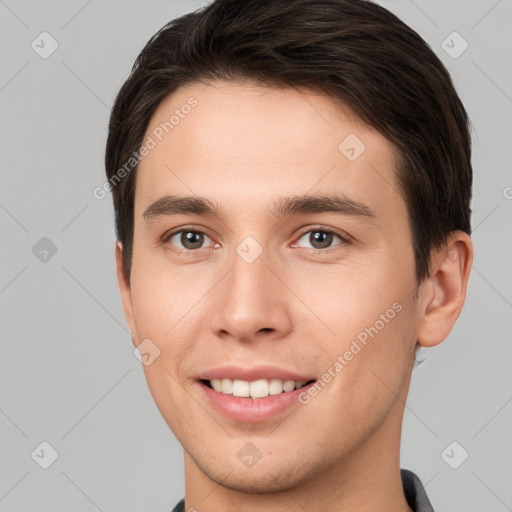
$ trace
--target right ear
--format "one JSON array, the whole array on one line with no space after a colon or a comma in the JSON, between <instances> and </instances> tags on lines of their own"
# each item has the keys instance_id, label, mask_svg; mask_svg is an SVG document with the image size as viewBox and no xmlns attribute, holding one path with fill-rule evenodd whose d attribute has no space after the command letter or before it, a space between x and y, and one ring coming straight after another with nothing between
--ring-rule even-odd
<instances>
[{"instance_id":1,"label":"right ear","mask_svg":"<svg viewBox=\"0 0 512 512\"><path fill-rule=\"evenodd\" d=\"M125 277L123 266L123 247L121 242L117 239L115 249L115 256L117 277L125 318L132 335L132 343L136 346L135 340L138 339L136 327L134 320L133 313L131 290L130 284Z\"/></svg>"}]
</instances>

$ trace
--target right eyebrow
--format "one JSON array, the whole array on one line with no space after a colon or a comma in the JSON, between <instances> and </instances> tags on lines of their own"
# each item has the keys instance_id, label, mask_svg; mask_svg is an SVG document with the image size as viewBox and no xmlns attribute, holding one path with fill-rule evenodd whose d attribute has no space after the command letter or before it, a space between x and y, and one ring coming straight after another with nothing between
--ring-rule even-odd
<instances>
[{"instance_id":1,"label":"right eyebrow","mask_svg":"<svg viewBox=\"0 0 512 512\"><path fill-rule=\"evenodd\" d=\"M166 195L161 197L147 207L143 213L143 217L145 221L150 221L161 216L177 215L182 214L195 214L216 217L223 217L224 214L220 208L206 198L196 197L189 197Z\"/></svg>"}]
</instances>

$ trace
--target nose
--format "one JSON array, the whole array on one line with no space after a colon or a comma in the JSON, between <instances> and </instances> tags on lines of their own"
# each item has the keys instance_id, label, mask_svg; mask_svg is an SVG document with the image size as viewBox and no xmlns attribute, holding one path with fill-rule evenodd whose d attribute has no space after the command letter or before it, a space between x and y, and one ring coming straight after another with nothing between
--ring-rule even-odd
<instances>
[{"instance_id":1,"label":"nose","mask_svg":"<svg viewBox=\"0 0 512 512\"><path fill-rule=\"evenodd\" d=\"M267 251L263 251L253 262L242 253L234 252L231 268L216 287L216 291L211 298L214 310L211 320L211 331L215 336L247 343L263 339L270 340L284 337L291 331L290 305L293 295L283 282L282 270L277 262L272 260Z\"/></svg>"}]
</instances>

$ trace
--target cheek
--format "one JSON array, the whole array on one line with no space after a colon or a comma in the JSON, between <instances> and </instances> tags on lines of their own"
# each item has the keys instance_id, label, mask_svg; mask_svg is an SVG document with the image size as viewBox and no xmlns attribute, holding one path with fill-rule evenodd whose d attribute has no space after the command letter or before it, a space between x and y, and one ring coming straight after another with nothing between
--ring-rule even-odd
<instances>
[{"instance_id":1,"label":"cheek","mask_svg":"<svg viewBox=\"0 0 512 512\"><path fill-rule=\"evenodd\" d=\"M199 304L202 297L207 291L207 287L197 275L180 269L165 269L154 262L149 262L145 265L141 265L133 270L132 283L132 302L134 315L140 335L147 336L151 334L156 337L164 339L172 337L180 327L181 319L186 320Z\"/></svg>"},{"instance_id":2,"label":"cheek","mask_svg":"<svg viewBox=\"0 0 512 512\"><path fill-rule=\"evenodd\" d=\"M177 381L182 382L188 376L187 369L191 366L188 362L198 340L205 337L200 332L203 324L198 319L203 313L201 298L206 291L181 275L159 272L154 268L149 272L143 272L139 276L135 270L132 285L132 296L133 312L139 340L150 339L158 348L159 354L152 364L144 367L146 378L152 394L159 407L166 402L174 403L180 396Z\"/></svg>"},{"instance_id":3,"label":"cheek","mask_svg":"<svg viewBox=\"0 0 512 512\"><path fill-rule=\"evenodd\" d=\"M383 325L374 319L367 321L365 326L353 336L325 347L324 354L331 353L324 366L326 371L330 367L335 375L326 386L325 390L319 392L317 404L312 398L312 406L316 408L315 417L324 417L325 439L338 440L330 447L335 451L350 439L350 443L366 438L381 424L391 411L401 407L406 400L410 367L409 361L412 356L409 342L413 332L410 326L411 312L406 304L402 304L402 309L389 322ZM373 315L373 311L367 313L368 319ZM346 437L340 436L340 432L348 433ZM384 313L388 310L384 308L379 313Z\"/></svg>"},{"instance_id":4,"label":"cheek","mask_svg":"<svg viewBox=\"0 0 512 512\"><path fill-rule=\"evenodd\" d=\"M394 319L400 306L393 308L393 304L410 300L409 292L414 283L409 277L392 270L392 258L387 266L377 257L371 262L342 263L330 269L320 267L312 273L311 269L297 270L288 279L289 286L304 302L303 306L297 298L297 311L304 315L310 316L315 315L324 322L324 328L329 327L331 335L341 341L350 339L369 326L380 320L380 316L390 310L384 320Z\"/></svg>"},{"instance_id":5,"label":"cheek","mask_svg":"<svg viewBox=\"0 0 512 512\"><path fill-rule=\"evenodd\" d=\"M329 328L328 335L319 337L316 332L317 346L314 352L319 355L322 363L318 365L319 370L336 375L332 380L332 406L339 407L346 399L351 401L350 408L362 412L372 405L373 398L384 404L393 399L393 393L398 393L410 365L415 343L414 336L416 320L414 296L414 279L409 276L397 274L389 280L387 272L361 271L358 276L353 273L339 274L338 278L316 280L321 284L322 294L308 293L309 305Z\"/></svg>"}]
</instances>

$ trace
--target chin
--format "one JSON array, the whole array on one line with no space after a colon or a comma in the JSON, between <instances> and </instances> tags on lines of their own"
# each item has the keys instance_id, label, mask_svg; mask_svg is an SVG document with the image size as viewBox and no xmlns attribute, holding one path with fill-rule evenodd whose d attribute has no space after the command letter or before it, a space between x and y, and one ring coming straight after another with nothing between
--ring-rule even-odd
<instances>
[{"instance_id":1,"label":"chin","mask_svg":"<svg viewBox=\"0 0 512 512\"><path fill-rule=\"evenodd\" d=\"M313 478L312 469L303 459L299 465L293 460L286 461L271 460L271 456L267 455L267 462L263 460L265 456L250 468L246 468L235 455L232 463L228 464L224 458L206 458L204 452L199 458L191 457L202 473L217 484L228 489L249 494L259 494L274 493L292 489L303 484L305 480ZM216 459L220 464L212 463Z\"/></svg>"}]
</instances>

